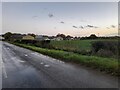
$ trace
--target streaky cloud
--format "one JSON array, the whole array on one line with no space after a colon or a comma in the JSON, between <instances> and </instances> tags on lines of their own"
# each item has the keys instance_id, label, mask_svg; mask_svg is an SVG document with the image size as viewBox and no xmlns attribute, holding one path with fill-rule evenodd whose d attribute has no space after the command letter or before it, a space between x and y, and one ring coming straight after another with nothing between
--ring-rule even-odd
<instances>
[{"instance_id":1,"label":"streaky cloud","mask_svg":"<svg viewBox=\"0 0 120 90\"><path fill-rule=\"evenodd\" d=\"M111 25L112 29L113 28L117 27L115 25Z\"/></svg>"},{"instance_id":2,"label":"streaky cloud","mask_svg":"<svg viewBox=\"0 0 120 90\"><path fill-rule=\"evenodd\" d=\"M88 27L93 28L95 26L89 25L85 26Z\"/></svg>"},{"instance_id":3,"label":"streaky cloud","mask_svg":"<svg viewBox=\"0 0 120 90\"><path fill-rule=\"evenodd\" d=\"M93 28L99 28L99 27L91 25L87 25L86 27Z\"/></svg>"},{"instance_id":4,"label":"streaky cloud","mask_svg":"<svg viewBox=\"0 0 120 90\"><path fill-rule=\"evenodd\" d=\"M79 28L77 26L73 26L73 28Z\"/></svg>"},{"instance_id":5,"label":"streaky cloud","mask_svg":"<svg viewBox=\"0 0 120 90\"><path fill-rule=\"evenodd\" d=\"M37 18L39 16L32 16L32 18Z\"/></svg>"},{"instance_id":6,"label":"streaky cloud","mask_svg":"<svg viewBox=\"0 0 120 90\"><path fill-rule=\"evenodd\" d=\"M85 27L81 26L78 28L85 29L83 28Z\"/></svg>"},{"instance_id":7,"label":"streaky cloud","mask_svg":"<svg viewBox=\"0 0 120 90\"><path fill-rule=\"evenodd\" d=\"M51 18L55 16L54 15L50 13L50 14L47 15Z\"/></svg>"},{"instance_id":8,"label":"streaky cloud","mask_svg":"<svg viewBox=\"0 0 120 90\"><path fill-rule=\"evenodd\" d=\"M60 23L64 24L66 22L61 21Z\"/></svg>"}]
</instances>

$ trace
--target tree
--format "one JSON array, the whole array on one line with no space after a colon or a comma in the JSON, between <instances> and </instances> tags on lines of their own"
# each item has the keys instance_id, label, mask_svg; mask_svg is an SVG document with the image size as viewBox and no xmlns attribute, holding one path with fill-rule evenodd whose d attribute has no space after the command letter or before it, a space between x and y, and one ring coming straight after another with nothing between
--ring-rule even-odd
<instances>
[{"instance_id":1,"label":"tree","mask_svg":"<svg viewBox=\"0 0 120 90\"><path fill-rule=\"evenodd\" d=\"M94 34L92 34L88 37L91 39L96 39L98 37Z\"/></svg>"},{"instance_id":2,"label":"tree","mask_svg":"<svg viewBox=\"0 0 120 90\"><path fill-rule=\"evenodd\" d=\"M28 35L35 37L36 35L32 33L33 34L29 33Z\"/></svg>"},{"instance_id":3,"label":"tree","mask_svg":"<svg viewBox=\"0 0 120 90\"><path fill-rule=\"evenodd\" d=\"M57 34L56 37L62 37L64 39L67 37L63 34Z\"/></svg>"},{"instance_id":4,"label":"tree","mask_svg":"<svg viewBox=\"0 0 120 90\"><path fill-rule=\"evenodd\" d=\"M8 32L4 34L5 41L6 40L10 40L10 39L12 35L12 33L10 32Z\"/></svg>"},{"instance_id":5,"label":"tree","mask_svg":"<svg viewBox=\"0 0 120 90\"><path fill-rule=\"evenodd\" d=\"M69 39L74 38L72 36L68 35L66 36L66 40L71 40Z\"/></svg>"}]
</instances>

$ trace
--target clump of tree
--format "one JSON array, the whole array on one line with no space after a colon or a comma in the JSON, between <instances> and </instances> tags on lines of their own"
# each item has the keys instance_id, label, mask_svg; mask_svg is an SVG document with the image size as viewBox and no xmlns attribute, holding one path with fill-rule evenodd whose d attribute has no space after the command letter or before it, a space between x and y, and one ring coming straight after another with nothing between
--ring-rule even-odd
<instances>
[{"instance_id":1,"label":"clump of tree","mask_svg":"<svg viewBox=\"0 0 120 90\"><path fill-rule=\"evenodd\" d=\"M98 39L100 37L98 37L94 34L89 35L91 36L82 37L80 38L81 40L90 39Z\"/></svg>"},{"instance_id":2,"label":"clump of tree","mask_svg":"<svg viewBox=\"0 0 120 90\"><path fill-rule=\"evenodd\" d=\"M64 41L65 40L71 40L72 37L73 39L73 36L62 34L57 34L56 37L62 37Z\"/></svg>"},{"instance_id":3,"label":"clump of tree","mask_svg":"<svg viewBox=\"0 0 120 90\"><path fill-rule=\"evenodd\" d=\"M73 37L69 35L67 35L66 38L66 40L71 40Z\"/></svg>"},{"instance_id":4,"label":"clump of tree","mask_svg":"<svg viewBox=\"0 0 120 90\"><path fill-rule=\"evenodd\" d=\"M63 39L64 41L66 37L66 35L62 34L61 34L57 34L56 37L62 37Z\"/></svg>"},{"instance_id":5,"label":"clump of tree","mask_svg":"<svg viewBox=\"0 0 120 90\"><path fill-rule=\"evenodd\" d=\"M8 32L4 34L4 37L6 41L7 39L9 42L12 35L12 33L10 32Z\"/></svg>"},{"instance_id":6,"label":"clump of tree","mask_svg":"<svg viewBox=\"0 0 120 90\"><path fill-rule=\"evenodd\" d=\"M35 37L36 35L32 33L28 33L28 35Z\"/></svg>"},{"instance_id":7,"label":"clump of tree","mask_svg":"<svg viewBox=\"0 0 120 90\"><path fill-rule=\"evenodd\" d=\"M96 39L98 37L94 34L91 34L89 37L89 39Z\"/></svg>"}]
</instances>

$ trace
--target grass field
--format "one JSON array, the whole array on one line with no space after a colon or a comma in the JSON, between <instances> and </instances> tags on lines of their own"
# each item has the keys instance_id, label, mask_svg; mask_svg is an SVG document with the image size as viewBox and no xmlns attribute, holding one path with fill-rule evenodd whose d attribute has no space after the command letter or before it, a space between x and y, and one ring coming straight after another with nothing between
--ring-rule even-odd
<instances>
[{"instance_id":1,"label":"grass field","mask_svg":"<svg viewBox=\"0 0 120 90\"><path fill-rule=\"evenodd\" d=\"M95 39L97 40L72 40L68 41L70 40L56 41L51 41L50 44L54 49L56 49L68 51L76 52L82 54L86 54L90 52L92 48L92 43L96 41L118 41L114 39L101 39L103 40L99 39Z\"/></svg>"},{"instance_id":2,"label":"grass field","mask_svg":"<svg viewBox=\"0 0 120 90\"><path fill-rule=\"evenodd\" d=\"M64 40L62 41L51 41L51 43L50 44L57 49L70 50L90 50L91 48L91 44L92 40L70 40L72 41L66 40L67 41ZM94 40L93 39L93 41L94 41Z\"/></svg>"},{"instance_id":3,"label":"grass field","mask_svg":"<svg viewBox=\"0 0 120 90\"><path fill-rule=\"evenodd\" d=\"M94 56L90 56L82 55L76 53L63 51L61 50L57 50L49 49L41 48L37 47L24 44L14 43L13 44L29 49L43 54L46 55L50 56L54 58L60 59L62 60L72 62L70 61L77 63L84 64L84 65L99 69L99 70L109 72L107 73L112 73L114 75L120 76L120 72L119 68L120 62L119 63L116 59L110 58L106 58ZM83 41L87 43L89 42L87 41Z\"/></svg>"}]
</instances>

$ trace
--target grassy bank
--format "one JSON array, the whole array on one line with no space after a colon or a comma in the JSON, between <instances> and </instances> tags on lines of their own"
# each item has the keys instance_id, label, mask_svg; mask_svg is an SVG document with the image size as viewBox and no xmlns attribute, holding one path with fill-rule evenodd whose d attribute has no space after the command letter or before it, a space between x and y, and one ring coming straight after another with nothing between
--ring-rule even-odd
<instances>
[{"instance_id":1,"label":"grassy bank","mask_svg":"<svg viewBox=\"0 0 120 90\"><path fill-rule=\"evenodd\" d=\"M78 63L83 64L87 66L88 66L99 69L99 70L109 72L107 73L112 73L114 75L120 76L118 75L120 75L120 71L118 66L119 62L115 59L109 58L105 58L93 56L87 56L74 53L70 52L63 51L59 50L46 49L37 47L24 44L13 43L18 46L19 46L35 51L43 54L46 55L50 56L54 58L60 59L66 61Z\"/></svg>"}]
</instances>

